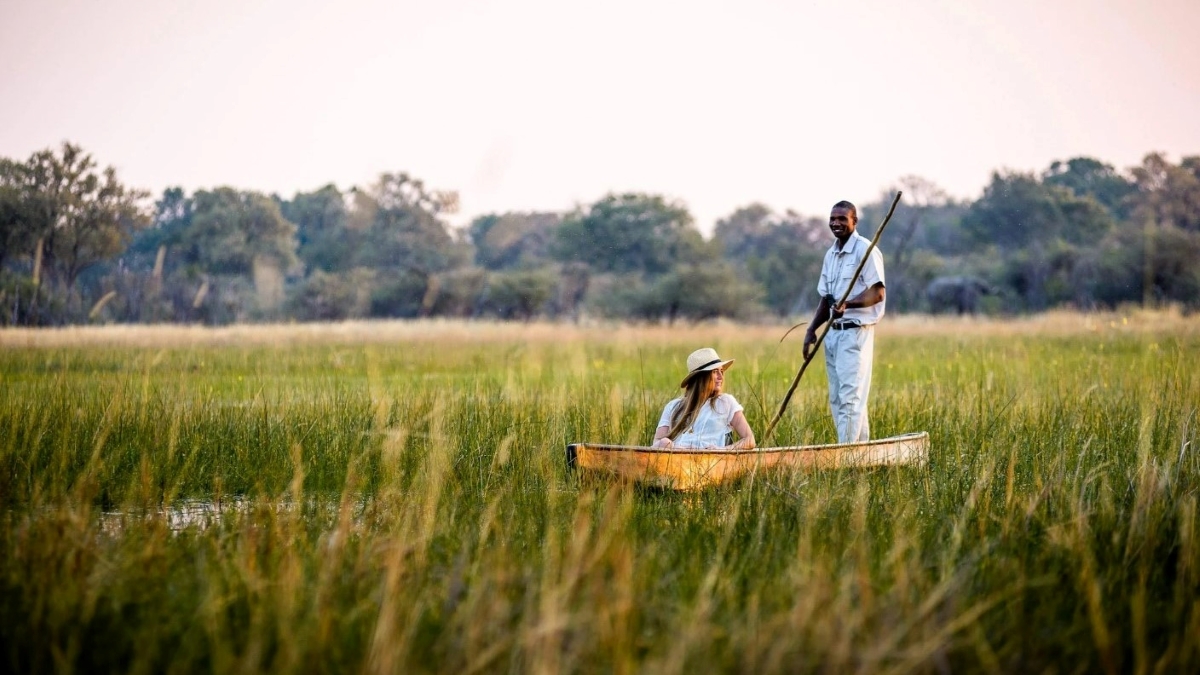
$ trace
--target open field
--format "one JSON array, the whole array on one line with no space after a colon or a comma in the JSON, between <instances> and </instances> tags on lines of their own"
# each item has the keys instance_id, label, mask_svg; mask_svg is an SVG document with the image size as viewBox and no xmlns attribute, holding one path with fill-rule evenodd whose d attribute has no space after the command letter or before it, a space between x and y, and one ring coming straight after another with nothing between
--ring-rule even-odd
<instances>
[{"instance_id":1,"label":"open field","mask_svg":"<svg viewBox=\"0 0 1200 675\"><path fill-rule=\"evenodd\" d=\"M1006 322L889 316L877 335L871 412L873 436L925 430L933 440L929 467L762 475L697 495L653 492L570 476L563 465L563 445L575 441L646 443L662 406L675 393L687 353L701 345L737 359L727 383L760 435L799 366L800 335L778 344L785 328L714 325L675 328L441 323L364 323L327 326L113 327L0 333L0 670L19 672L817 672L1194 672L1200 668L1200 447L1200 319L1165 312L1104 315L1055 314ZM772 444L833 441L820 362L807 373Z\"/></svg>"}]
</instances>

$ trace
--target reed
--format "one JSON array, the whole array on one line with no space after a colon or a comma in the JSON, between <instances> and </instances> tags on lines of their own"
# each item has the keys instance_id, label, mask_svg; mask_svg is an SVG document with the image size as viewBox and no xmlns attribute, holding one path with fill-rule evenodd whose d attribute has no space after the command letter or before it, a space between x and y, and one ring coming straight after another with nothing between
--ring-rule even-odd
<instances>
[{"instance_id":1,"label":"reed","mask_svg":"<svg viewBox=\"0 0 1200 675\"><path fill-rule=\"evenodd\" d=\"M897 318L878 335L871 424L876 435L927 429L933 444L928 468L762 474L698 494L661 493L567 474L561 452L569 441L644 442L677 383L683 355L704 344L738 359L728 378L756 430L767 422L799 361L799 343L778 345L779 328L721 325L678 328L429 323L283 327L120 329L0 333L0 662L9 671L551 672L1179 672L1200 669L1200 546L1197 527L1200 321L1171 314L1057 315L1011 322ZM797 392L774 440L788 444L832 441L821 368Z\"/></svg>"}]
</instances>

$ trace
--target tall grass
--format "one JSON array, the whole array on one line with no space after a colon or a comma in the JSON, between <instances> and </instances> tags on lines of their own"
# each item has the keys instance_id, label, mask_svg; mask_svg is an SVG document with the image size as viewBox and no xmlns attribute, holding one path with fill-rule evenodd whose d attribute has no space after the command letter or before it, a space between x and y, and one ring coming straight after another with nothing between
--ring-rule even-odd
<instances>
[{"instance_id":1,"label":"tall grass","mask_svg":"<svg viewBox=\"0 0 1200 675\"><path fill-rule=\"evenodd\" d=\"M777 344L780 329L704 326L688 329L418 324L256 329L0 333L0 667L16 672L72 671L663 672L1179 672L1200 669L1200 549L1197 526L1200 323L1179 316L1053 316L1019 323L893 320L878 335L872 406L874 436L927 429L933 442L929 467L762 475L696 494L659 493L565 472L562 447L570 441L646 442L692 348L708 345L737 360L727 383L760 434L798 366L799 343ZM832 442L822 368L812 368L773 440L779 443Z\"/></svg>"}]
</instances>

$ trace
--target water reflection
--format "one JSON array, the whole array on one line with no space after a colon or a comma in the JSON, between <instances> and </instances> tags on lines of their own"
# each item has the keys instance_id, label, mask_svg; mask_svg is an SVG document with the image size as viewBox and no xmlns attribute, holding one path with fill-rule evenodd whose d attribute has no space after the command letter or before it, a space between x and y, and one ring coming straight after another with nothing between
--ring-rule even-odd
<instances>
[{"instance_id":1,"label":"water reflection","mask_svg":"<svg viewBox=\"0 0 1200 675\"><path fill-rule=\"evenodd\" d=\"M204 530L217 523L224 517L235 514L244 514L257 507L263 507L262 501L240 496L217 501L205 499L182 499L170 506L153 509L126 511L107 511L101 514L100 520L101 530L110 533L118 533L128 525L156 519L161 519L171 531L176 532L189 528ZM291 510L295 506L289 502L274 502L270 506L279 511Z\"/></svg>"}]
</instances>

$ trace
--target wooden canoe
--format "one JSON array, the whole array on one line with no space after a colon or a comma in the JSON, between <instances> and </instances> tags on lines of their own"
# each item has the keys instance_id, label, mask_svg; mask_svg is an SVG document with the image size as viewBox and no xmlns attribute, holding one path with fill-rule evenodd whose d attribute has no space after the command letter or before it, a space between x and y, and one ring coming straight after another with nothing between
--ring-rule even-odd
<instances>
[{"instance_id":1,"label":"wooden canoe","mask_svg":"<svg viewBox=\"0 0 1200 675\"><path fill-rule=\"evenodd\" d=\"M649 486L677 490L694 490L718 484L757 470L780 468L792 468L797 470L830 469L895 465L923 465L928 461L929 439L927 431L856 443L759 448L750 450L698 449L668 449L647 447L578 443L566 445L566 461L569 469L604 473Z\"/></svg>"}]
</instances>

